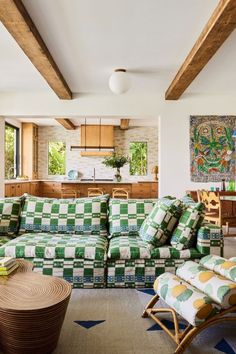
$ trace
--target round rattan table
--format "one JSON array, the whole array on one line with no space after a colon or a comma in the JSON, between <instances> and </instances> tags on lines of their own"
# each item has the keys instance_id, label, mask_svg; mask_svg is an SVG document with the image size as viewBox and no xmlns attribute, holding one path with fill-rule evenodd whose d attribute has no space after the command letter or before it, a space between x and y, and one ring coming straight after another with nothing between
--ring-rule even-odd
<instances>
[{"instance_id":1,"label":"round rattan table","mask_svg":"<svg viewBox=\"0 0 236 354\"><path fill-rule=\"evenodd\" d=\"M61 279L32 272L32 263L22 260L18 260L19 266L17 270L9 276L0 276L0 349L3 353L10 354L49 354L54 350L57 344L71 293L71 287L69 283Z\"/></svg>"}]
</instances>

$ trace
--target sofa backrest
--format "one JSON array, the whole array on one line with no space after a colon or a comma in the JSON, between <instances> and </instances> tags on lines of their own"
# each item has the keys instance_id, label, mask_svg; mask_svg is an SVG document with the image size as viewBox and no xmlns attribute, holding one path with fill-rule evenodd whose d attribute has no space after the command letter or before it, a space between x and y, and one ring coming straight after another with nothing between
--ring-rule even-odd
<instances>
[{"instance_id":1,"label":"sofa backrest","mask_svg":"<svg viewBox=\"0 0 236 354\"><path fill-rule=\"evenodd\" d=\"M106 236L107 234L107 211L108 195L103 195L98 197L70 199L57 199L36 197L28 195L26 195L20 223L20 233L29 232L46 232L57 233L92 234L98 234Z\"/></svg>"},{"instance_id":2,"label":"sofa backrest","mask_svg":"<svg viewBox=\"0 0 236 354\"><path fill-rule=\"evenodd\" d=\"M128 235L137 235L143 222L149 214L157 201L157 199L129 199L125 200L121 199L115 199L111 198L109 201L109 233L111 237L117 236Z\"/></svg>"},{"instance_id":3,"label":"sofa backrest","mask_svg":"<svg viewBox=\"0 0 236 354\"><path fill-rule=\"evenodd\" d=\"M22 206L23 198L19 197L15 197L17 198L4 198L0 199L0 236L7 235L12 235L17 234L17 233L19 229L20 219L20 215L22 210Z\"/></svg>"}]
</instances>

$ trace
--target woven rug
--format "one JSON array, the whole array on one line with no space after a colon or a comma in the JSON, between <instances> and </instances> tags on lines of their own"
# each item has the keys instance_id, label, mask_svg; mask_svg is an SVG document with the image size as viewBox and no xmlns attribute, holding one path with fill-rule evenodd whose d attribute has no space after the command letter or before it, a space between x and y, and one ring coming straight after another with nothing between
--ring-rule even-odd
<instances>
[{"instance_id":1,"label":"woven rug","mask_svg":"<svg viewBox=\"0 0 236 354\"><path fill-rule=\"evenodd\" d=\"M58 346L53 354L166 354L173 354L175 349L175 345L164 331L154 324L152 320L141 318L142 310L153 294L153 289L142 289L138 290L128 289L104 289L78 290L73 290ZM236 323L228 323L214 326L204 331L194 340L189 348L185 353L200 354L223 353L232 354L236 354ZM170 317L165 317L165 323L170 329L174 327ZM185 324L183 321L181 327L184 328Z\"/></svg>"}]
</instances>

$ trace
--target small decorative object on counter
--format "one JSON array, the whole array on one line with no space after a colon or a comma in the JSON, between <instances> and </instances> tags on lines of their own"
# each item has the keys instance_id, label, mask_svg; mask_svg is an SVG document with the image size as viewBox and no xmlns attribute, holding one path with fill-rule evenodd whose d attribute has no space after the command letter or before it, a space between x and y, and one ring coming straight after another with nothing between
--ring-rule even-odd
<instances>
[{"instance_id":1,"label":"small decorative object on counter","mask_svg":"<svg viewBox=\"0 0 236 354\"><path fill-rule=\"evenodd\" d=\"M226 191L225 180L226 179L222 179L221 182L221 191Z\"/></svg>"},{"instance_id":2,"label":"small decorative object on counter","mask_svg":"<svg viewBox=\"0 0 236 354\"><path fill-rule=\"evenodd\" d=\"M120 173L120 168L129 163L129 158L123 154L114 152L111 156L106 157L102 163L107 167L116 168L115 179L117 182L121 182L122 178L121 174Z\"/></svg>"},{"instance_id":3,"label":"small decorative object on counter","mask_svg":"<svg viewBox=\"0 0 236 354\"><path fill-rule=\"evenodd\" d=\"M153 167L151 172L153 175L153 179L154 181L158 181L158 166L156 165L154 166Z\"/></svg>"}]
</instances>

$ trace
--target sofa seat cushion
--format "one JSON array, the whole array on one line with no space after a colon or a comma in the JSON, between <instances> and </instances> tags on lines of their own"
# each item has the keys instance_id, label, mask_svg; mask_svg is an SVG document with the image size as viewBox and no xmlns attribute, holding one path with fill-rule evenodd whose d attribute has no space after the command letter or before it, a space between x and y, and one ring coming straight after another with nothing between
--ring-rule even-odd
<instances>
[{"instance_id":1,"label":"sofa seat cushion","mask_svg":"<svg viewBox=\"0 0 236 354\"><path fill-rule=\"evenodd\" d=\"M106 260L107 245L108 243L106 237L98 235L81 235L55 234L54 235L45 233L27 233L12 240L0 248L0 257L7 256L19 258L34 258L57 259L76 259L99 260Z\"/></svg>"},{"instance_id":2,"label":"sofa seat cushion","mask_svg":"<svg viewBox=\"0 0 236 354\"><path fill-rule=\"evenodd\" d=\"M174 231L170 241L172 246L179 250L180 250L192 247L196 241L197 230L199 229L204 219L204 203L197 203L194 205L189 205L184 209L177 226Z\"/></svg>"},{"instance_id":3,"label":"sofa seat cushion","mask_svg":"<svg viewBox=\"0 0 236 354\"><path fill-rule=\"evenodd\" d=\"M121 237L116 237L111 239L109 243L108 254L108 258L111 259L124 259L150 259L150 254L149 245L138 236L125 236Z\"/></svg>"},{"instance_id":4,"label":"sofa seat cushion","mask_svg":"<svg viewBox=\"0 0 236 354\"><path fill-rule=\"evenodd\" d=\"M214 315L219 311L220 307L217 306L211 298L203 293L180 278L172 273L166 272L158 277L154 283L154 289L160 297L162 299L181 316L185 319L193 326L198 326L205 322L208 318Z\"/></svg>"},{"instance_id":5,"label":"sofa seat cushion","mask_svg":"<svg viewBox=\"0 0 236 354\"><path fill-rule=\"evenodd\" d=\"M94 234L107 235L107 231L106 227L107 221L107 207L108 195L98 196L100 197L88 198L66 199L41 198L41 197L26 196L25 202L21 217L20 231L21 233L28 232L48 232L57 233Z\"/></svg>"},{"instance_id":6,"label":"sofa seat cushion","mask_svg":"<svg viewBox=\"0 0 236 354\"><path fill-rule=\"evenodd\" d=\"M20 216L22 207L22 203L23 199L19 197L15 197L17 198L4 198L0 199L0 235L2 236L13 235L17 233L19 228Z\"/></svg>"},{"instance_id":7,"label":"sofa seat cushion","mask_svg":"<svg viewBox=\"0 0 236 354\"><path fill-rule=\"evenodd\" d=\"M176 199L174 200L170 200L163 202L161 201L156 203L150 214L148 216L143 223L140 230L140 235L142 239L155 246L159 247L165 244L171 236L173 230L177 223L182 211L182 202Z\"/></svg>"},{"instance_id":8,"label":"sofa seat cushion","mask_svg":"<svg viewBox=\"0 0 236 354\"><path fill-rule=\"evenodd\" d=\"M195 287L209 296L217 303L221 306L226 309L236 304L236 283L231 281L220 275L211 270L207 269L200 265L192 261L188 261L183 264L179 266L177 270L176 275L180 277Z\"/></svg>"},{"instance_id":9,"label":"sofa seat cushion","mask_svg":"<svg viewBox=\"0 0 236 354\"><path fill-rule=\"evenodd\" d=\"M183 250L177 250L176 248L169 246L161 246L163 247L154 248L150 250L151 254L151 259L199 259L201 258L201 254L196 248L192 248Z\"/></svg>"},{"instance_id":10,"label":"sofa seat cushion","mask_svg":"<svg viewBox=\"0 0 236 354\"><path fill-rule=\"evenodd\" d=\"M141 200L143 199L127 199L129 200L113 199L111 198L109 201L109 232L112 237L118 236L129 235L137 235L144 220L149 215L153 208L157 200L153 199Z\"/></svg>"}]
</instances>

